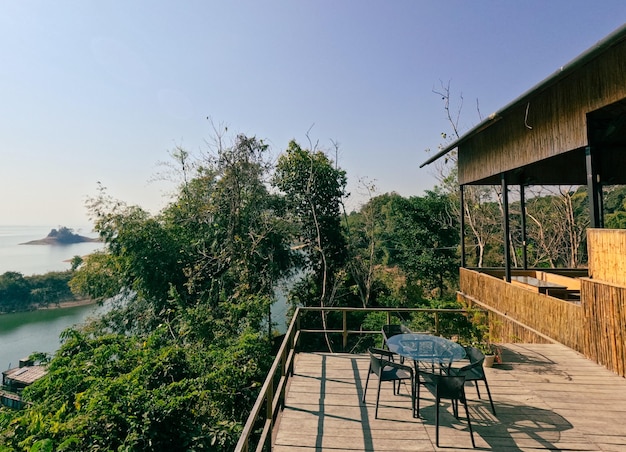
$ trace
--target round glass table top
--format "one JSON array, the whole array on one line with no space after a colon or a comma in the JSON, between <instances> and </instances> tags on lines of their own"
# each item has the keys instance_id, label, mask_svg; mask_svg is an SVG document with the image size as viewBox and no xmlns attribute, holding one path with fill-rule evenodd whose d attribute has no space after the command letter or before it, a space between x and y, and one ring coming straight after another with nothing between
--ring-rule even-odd
<instances>
[{"instance_id":1,"label":"round glass table top","mask_svg":"<svg viewBox=\"0 0 626 452\"><path fill-rule=\"evenodd\" d=\"M411 334L399 334L388 338L386 343L390 351L415 361L422 361L448 365L452 362L464 358L466 355L465 349L458 343L439 336L424 334L413 333Z\"/></svg>"}]
</instances>

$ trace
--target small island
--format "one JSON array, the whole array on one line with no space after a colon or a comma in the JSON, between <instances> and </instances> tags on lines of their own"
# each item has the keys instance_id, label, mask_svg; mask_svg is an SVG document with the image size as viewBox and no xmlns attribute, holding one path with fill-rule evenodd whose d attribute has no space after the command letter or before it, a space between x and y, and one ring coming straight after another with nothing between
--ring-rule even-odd
<instances>
[{"instance_id":1,"label":"small island","mask_svg":"<svg viewBox=\"0 0 626 452\"><path fill-rule=\"evenodd\" d=\"M72 229L63 226L58 229L53 228L47 236L43 239L28 241L30 242L21 243L21 245L42 245L53 244L64 245L88 242L97 242L101 240L98 238L92 238L80 235L74 233Z\"/></svg>"}]
</instances>

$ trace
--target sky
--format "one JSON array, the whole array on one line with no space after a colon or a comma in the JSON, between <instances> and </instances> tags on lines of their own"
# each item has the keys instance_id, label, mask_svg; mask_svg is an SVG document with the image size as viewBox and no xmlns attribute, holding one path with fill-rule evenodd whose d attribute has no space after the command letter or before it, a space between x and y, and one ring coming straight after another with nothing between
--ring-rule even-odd
<instances>
[{"instance_id":1,"label":"sky","mask_svg":"<svg viewBox=\"0 0 626 452\"><path fill-rule=\"evenodd\" d=\"M364 186L374 184L377 194L396 192L403 196L420 196L437 184L435 166L419 167L444 141L440 135L451 131L440 96L433 92L449 85L455 113L463 96L459 127L464 132L550 75L625 23L626 3L622 0L473 0L308 0L68 1L0 0L0 224L80 228L90 224L85 202L98 194L98 183L113 197L156 213L167 204L174 184L158 178L171 151L179 146L192 153L207 153L217 128L228 126L227 139L241 133L265 140L276 158L293 138L306 148L312 142L328 152L348 174L349 208L356 209L368 199Z\"/></svg>"}]
</instances>

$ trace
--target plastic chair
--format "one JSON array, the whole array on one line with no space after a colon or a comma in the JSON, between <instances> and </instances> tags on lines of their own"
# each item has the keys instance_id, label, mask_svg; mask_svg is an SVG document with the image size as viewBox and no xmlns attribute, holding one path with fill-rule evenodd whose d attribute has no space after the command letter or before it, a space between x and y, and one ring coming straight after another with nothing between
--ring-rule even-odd
<instances>
[{"instance_id":1,"label":"plastic chair","mask_svg":"<svg viewBox=\"0 0 626 452\"><path fill-rule=\"evenodd\" d=\"M386 324L388 325L383 325L382 329L383 339L383 346L385 347L388 339L393 336L400 334L409 334L413 332L407 327L403 325L397 324Z\"/></svg>"},{"instance_id":2,"label":"plastic chair","mask_svg":"<svg viewBox=\"0 0 626 452\"><path fill-rule=\"evenodd\" d=\"M466 417L473 447L476 448L464 388L466 379L462 376L455 376L431 374L424 385L435 395L436 401L436 444L439 448L439 432L440 416L439 412L440 402L443 398L451 400L453 411L455 418L459 419L458 406L458 401L462 403L465 409ZM417 411L419 414L419 395L417 401Z\"/></svg>"},{"instance_id":3,"label":"plastic chair","mask_svg":"<svg viewBox=\"0 0 626 452\"><path fill-rule=\"evenodd\" d=\"M460 368L449 368L447 371L448 375L457 376L464 376L466 382L474 382L479 399L481 398L480 391L478 385L478 381L483 381L486 387L492 411L495 416L496 412L490 391L483 366L485 356L481 351L474 347L469 346L464 348L466 349L466 354L470 361L470 364Z\"/></svg>"},{"instance_id":4,"label":"plastic chair","mask_svg":"<svg viewBox=\"0 0 626 452\"><path fill-rule=\"evenodd\" d=\"M411 388L412 414L414 418L416 416L415 403L416 399L415 394L414 373L412 367L399 363L393 361L393 353L387 350L373 348L369 348L370 364L363 394L362 402L365 403L366 394L370 376L373 372L378 378L378 382L375 413L375 418L378 419L378 411L381 383L384 381L392 381L394 384L394 394L396 394L395 383L405 380L410 380ZM398 394L399 392L399 384L398 386Z\"/></svg>"}]
</instances>

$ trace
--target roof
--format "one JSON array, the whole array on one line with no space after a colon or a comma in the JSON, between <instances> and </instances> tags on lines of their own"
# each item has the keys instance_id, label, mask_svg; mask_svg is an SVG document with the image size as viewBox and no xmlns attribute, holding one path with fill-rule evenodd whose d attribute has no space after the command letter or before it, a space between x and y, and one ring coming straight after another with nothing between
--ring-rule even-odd
<instances>
[{"instance_id":1,"label":"roof","mask_svg":"<svg viewBox=\"0 0 626 452\"><path fill-rule=\"evenodd\" d=\"M13 368L3 372L3 374L5 381L9 379L16 383L20 383L26 385L32 384L32 383L46 374L46 368L43 366L28 366L19 368Z\"/></svg>"},{"instance_id":2,"label":"roof","mask_svg":"<svg viewBox=\"0 0 626 452\"><path fill-rule=\"evenodd\" d=\"M509 111L529 101L529 99L553 85L557 83L585 64L615 45L626 39L626 23L624 25L612 33L592 47L567 64L561 67L548 77L499 110L488 117L466 133L453 142L443 148L436 154L420 165L421 168L437 160L495 123L505 114Z\"/></svg>"}]
</instances>

